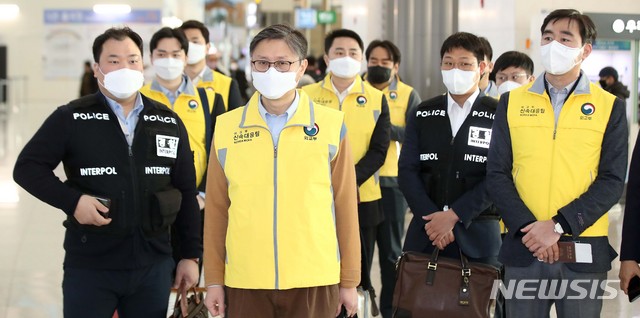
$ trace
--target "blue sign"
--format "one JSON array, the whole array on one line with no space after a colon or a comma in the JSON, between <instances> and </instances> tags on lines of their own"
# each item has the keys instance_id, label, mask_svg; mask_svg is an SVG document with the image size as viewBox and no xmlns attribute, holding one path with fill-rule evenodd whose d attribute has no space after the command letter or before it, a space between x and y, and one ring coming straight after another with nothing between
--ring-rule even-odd
<instances>
[{"instance_id":1,"label":"blue sign","mask_svg":"<svg viewBox=\"0 0 640 318\"><path fill-rule=\"evenodd\" d=\"M304 9L300 8L295 10L295 27L301 29L311 29L316 27L317 23L317 11L314 9Z\"/></svg>"},{"instance_id":2,"label":"blue sign","mask_svg":"<svg viewBox=\"0 0 640 318\"><path fill-rule=\"evenodd\" d=\"M600 40L596 39L596 40L593 44L593 49L598 50L622 51L630 51L631 49L631 43L630 41L618 40Z\"/></svg>"},{"instance_id":3,"label":"blue sign","mask_svg":"<svg viewBox=\"0 0 640 318\"><path fill-rule=\"evenodd\" d=\"M96 14L92 9L48 9L44 11L44 24L67 24L118 23L145 23L160 24L162 15L161 10L133 10L129 13L125 14L112 14L114 15Z\"/></svg>"}]
</instances>

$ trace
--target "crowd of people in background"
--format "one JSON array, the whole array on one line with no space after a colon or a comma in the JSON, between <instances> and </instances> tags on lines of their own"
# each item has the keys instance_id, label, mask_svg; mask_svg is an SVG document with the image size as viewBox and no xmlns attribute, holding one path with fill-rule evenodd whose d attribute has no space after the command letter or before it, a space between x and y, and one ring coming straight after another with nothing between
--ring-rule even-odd
<instances>
[{"instance_id":1,"label":"crowd of people in background","mask_svg":"<svg viewBox=\"0 0 640 318\"><path fill-rule=\"evenodd\" d=\"M208 27L196 20L185 21L179 28L161 28L148 40L153 79L144 85L142 38L130 28L110 28L94 40L93 63L86 62L79 99L56 109L20 153L13 178L30 193L67 214L63 289L65 317L108 317L116 311L122 316L161 317L166 313L170 288L194 287L204 271L205 304L211 314L238 317L353 317L357 311L359 290L376 299L370 276L381 275L380 310L383 318L394 317L395 262L404 250L429 254L437 248L443 257L470 260L503 269L505 282L535 279L604 280L617 253L609 245L607 212L622 195L627 164L628 134L624 101L629 95L612 66L601 69L599 84L589 82L580 65L592 52L597 30L589 17L573 9L551 11L541 26L541 59L545 71L535 76L531 57L511 50L494 59L488 39L463 31L448 36L439 50L441 79L447 90L423 100L399 75L402 52L389 40L374 40L366 45L356 32L342 28L326 34L322 57L308 56L308 42L300 32L282 23L264 28L252 39L247 56L241 55L223 67L218 54L209 54L211 45ZM496 317L546 317L554 303L559 317L600 317L604 287L599 286L594 298L574 299L570 292L560 299L507 299L496 308ZM621 287L626 293L630 279L640 275L638 242L638 146L632 160L622 245ZM559 262L562 245L588 244L590 263ZM68 181L62 183L52 171L62 161ZM371 273L376 243L381 273ZM408 209L413 215L405 234L404 220Z\"/></svg>"}]
</instances>

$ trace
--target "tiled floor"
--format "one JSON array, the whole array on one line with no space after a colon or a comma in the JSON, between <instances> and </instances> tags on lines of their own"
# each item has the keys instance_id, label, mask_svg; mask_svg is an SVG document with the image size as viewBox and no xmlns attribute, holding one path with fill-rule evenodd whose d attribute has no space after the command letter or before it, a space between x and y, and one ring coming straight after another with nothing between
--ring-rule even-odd
<instances>
[{"instance_id":1,"label":"tiled floor","mask_svg":"<svg viewBox=\"0 0 640 318\"><path fill-rule=\"evenodd\" d=\"M62 225L63 213L35 199L27 193L20 189L12 182L11 173L16 154L23 141L28 139L33 132L40 124L43 118L41 113L32 112L32 116L21 114L13 114L14 121L6 131L0 131L0 134L8 134L9 146L7 152L0 155L0 317L49 318L62 317L62 300L61 287L63 251L62 247L63 229ZM619 292L618 297L604 302L602 317L640 317L640 301L630 305L623 293ZM616 206L611 212L610 236L614 247L619 248L621 221L620 206ZM379 292L380 279L375 273L379 273L379 267L376 260L373 267L374 284ZM614 268L609 274L609 279L616 279L619 263L616 259L613 264Z\"/></svg>"}]
</instances>

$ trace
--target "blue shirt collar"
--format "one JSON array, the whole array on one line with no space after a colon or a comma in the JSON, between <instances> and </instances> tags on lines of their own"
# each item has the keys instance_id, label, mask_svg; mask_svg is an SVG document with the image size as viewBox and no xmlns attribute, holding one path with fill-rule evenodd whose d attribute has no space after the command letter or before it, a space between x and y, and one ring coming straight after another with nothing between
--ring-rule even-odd
<instances>
[{"instance_id":1,"label":"blue shirt collar","mask_svg":"<svg viewBox=\"0 0 640 318\"><path fill-rule=\"evenodd\" d=\"M176 97L183 93L190 95L195 95L195 90L193 89L193 85L190 79L186 75L182 75L183 78L181 83L177 90L175 95ZM162 93L166 96L174 93L160 85L156 79L154 79L151 85L152 90L163 92Z\"/></svg>"},{"instance_id":2,"label":"blue shirt collar","mask_svg":"<svg viewBox=\"0 0 640 318\"><path fill-rule=\"evenodd\" d=\"M119 103L103 94L107 102L107 104L110 108L121 120L125 121L123 107ZM138 116L141 112L143 110L144 106L141 95L138 91L137 95L133 110L129 114L127 117L134 116Z\"/></svg>"},{"instance_id":3,"label":"blue shirt collar","mask_svg":"<svg viewBox=\"0 0 640 318\"><path fill-rule=\"evenodd\" d=\"M296 89L295 93L295 97L292 103L286 111L285 112L286 117L287 115L287 120L289 120L295 113L298 107L299 101L299 95ZM273 114L269 114L266 109L262 104L260 96L259 95L258 102L258 110L261 116L266 123L267 113L271 116L278 116Z\"/></svg>"}]
</instances>

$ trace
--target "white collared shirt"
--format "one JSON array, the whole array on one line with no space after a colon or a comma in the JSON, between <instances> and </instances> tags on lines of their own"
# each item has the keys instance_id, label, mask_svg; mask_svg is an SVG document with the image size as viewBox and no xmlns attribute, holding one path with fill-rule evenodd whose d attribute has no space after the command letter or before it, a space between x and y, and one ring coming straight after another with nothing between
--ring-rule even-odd
<instances>
[{"instance_id":1,"label":"white collared shirt","mask_svg":"<svg viewBox=\"0 0 640 318\"><path fill-rule=\"evenodd\" d=\"M207 70L208 66L205 65L205 66L199 74L191 80L194 85L198 85L202 80L204 76L205 71Z\"/></svg>"},{"instance_id":2,"label":"white collared shirt","mask_svg":"<svg viewBox=\"0 0 640 318\"><path fill-rule=\"evenodd\" d=\"M462 107L455 102L449 93L447 94L448 108L448 114L451 126L452 132L452 136L455 137L458 131L462 125L464 121L469 114L471 110L473 104L479 95L480 90L476 89L472 95L465 101Z\"/></svg>"},{"instance_id":3,"label":"white collared shirt","mask_svg":"<svg viewBox=\"0 0 640 318\"><path fill-rule=\"evenodd\" d=\"M355 79L350 86L346 88L343 92L339 92L338 90L333 83L333 81L331 81L331 84L334 92L339 99L340 105L348 95L350 91L353 87L355 84Z\"/></svg>"}]
</instances>

